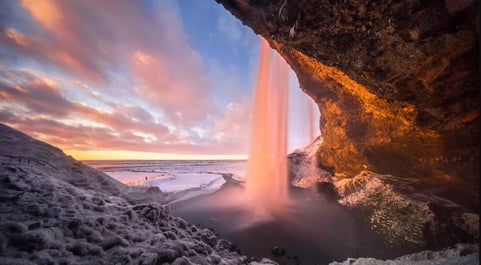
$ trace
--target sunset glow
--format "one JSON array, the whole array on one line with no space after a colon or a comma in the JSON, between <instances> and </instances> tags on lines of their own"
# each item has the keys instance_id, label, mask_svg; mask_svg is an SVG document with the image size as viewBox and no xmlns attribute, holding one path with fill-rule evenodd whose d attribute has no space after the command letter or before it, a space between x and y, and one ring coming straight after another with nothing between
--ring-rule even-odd
<instances>
[{"instance_id":1,"label":"sunset glow","mask_svg":"<svg viewBox=\"0 0 481 265\"><path fill-rule=\"evenodd\" d=\"M133 1L70 1L50 0L24 1L2 1L0 5L0 37L0 122L20 130L35 138L56 146L78 159L242 159L246 157L249 141L253 90L257 76L258 44L260 38L214 1L155 1L151 0ZM291 151L309 143L309 131L306 98L299 89L295 75L291 75L290 100L290 118L297 120L290 129L289 146Z\"/></svg>"},{"instance_id":2,"label":"sunset glow","mask_svg":"<svg viewBox=\"0 0 481 265\"><path fill-rule=\"evenodd\" d=\"M74 157L80 160L244 160L248 157L245 155L214 155L176 154L165 154L159 153L139 152L132 151L114 150L94 150L90 151L68 150L64 150L65 153Z\"/></svg>"}]
</instances>

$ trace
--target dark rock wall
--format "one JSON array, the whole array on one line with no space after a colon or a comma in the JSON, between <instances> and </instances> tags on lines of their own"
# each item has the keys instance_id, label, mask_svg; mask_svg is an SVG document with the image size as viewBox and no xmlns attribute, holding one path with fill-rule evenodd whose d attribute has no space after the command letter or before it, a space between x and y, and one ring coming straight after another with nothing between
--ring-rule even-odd
<instances>
[{"instance_id":1,"label":"dark rock wall","mask_svg":"<svg viewBox=\"0 0 481 265\"><path fill-rule=\"evenodd\" d=\"M452 189L463 190L477 198L479 190L479 78L478 1L423 1L419 0L393 1L362 1L282 0L278 1L256 0L216 0L245 24L268 40L272 47L278 50L291 66L298 76L302 89L316 101L321 112L320 128L325 141L319 150L319 160L322 166L336 173L354 176L364 169L384 174L388 173L408 178L416 185L435 187L442 193Z\"/></svg>"}]
</instances>

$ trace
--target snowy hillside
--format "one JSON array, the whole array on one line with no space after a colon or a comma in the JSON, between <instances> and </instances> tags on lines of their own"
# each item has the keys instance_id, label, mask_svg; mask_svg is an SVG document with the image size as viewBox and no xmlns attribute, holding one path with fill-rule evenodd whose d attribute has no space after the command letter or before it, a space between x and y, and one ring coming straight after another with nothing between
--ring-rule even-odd
<instances>
[{"instance_id":1,"label":"snowy hillside","mask_svg":"<svg viewBox=\"0 0 481 265\"><path fill-rule=\"evenodd\" d=\"M248 264L247 257L239 255L231 242L216 237L212 231L187 224L183 219L174 217L170 214L168 205L162 205L156 202L133 205L120 195L126 191L126 186L101 173L66 156L58 149L29 137L4 125L0 126L0 264L141 264L148 265L168 263L177 264Z\"/></svg>"}]
</instances>

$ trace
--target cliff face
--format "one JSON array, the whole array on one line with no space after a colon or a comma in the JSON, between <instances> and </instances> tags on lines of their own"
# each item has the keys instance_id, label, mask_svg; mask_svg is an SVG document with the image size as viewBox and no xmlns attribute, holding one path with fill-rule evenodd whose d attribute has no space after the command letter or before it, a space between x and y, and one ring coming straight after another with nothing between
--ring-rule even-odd
<instances>
[{"instance_id":1,"label":"cliff face","mask_svg":"<svg viewBox=\"0 0 481 265\"><path fill-rule=\"evenodd\" d=\"M296 73L303 90L317 102L321 113L320 127L324 142L318 152L320 165L337 174L353 176L364 170L406 177L415 185L437 187L442 194L446 187L457 187L461 190L469 190L474 197L478 197L479 169L479 80L478 1L423 1L419 0L399 1L354 1L284 0L278 1L256 0L216 0L244 23L269 41L270 45L281 53Z\"/></svg>"}]
</instances>

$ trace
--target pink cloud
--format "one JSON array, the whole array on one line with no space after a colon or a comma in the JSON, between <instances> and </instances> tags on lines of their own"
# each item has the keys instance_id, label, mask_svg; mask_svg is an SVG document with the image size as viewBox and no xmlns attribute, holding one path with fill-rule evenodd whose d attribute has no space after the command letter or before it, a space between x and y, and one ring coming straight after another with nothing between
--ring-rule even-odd
<instances>
[{"instance_id":1,"label":"pink cloud","mask_svg":"<svg viewBox=\"0 0 481 265\"><path fill-rule=\"evenodd\" d=\"M44 1L24 0L20 4L45 31L46 35L30 37L14 29L7 29L4 33L15 48L40 61L47 61L91 82L100 83L109 81L109 71L117 65L131 71L133 80L140 85L131 89L154 105L162 109L170 120L178 124L188 124L205 119L211 108L212 97L208 82L203 71L201 57L191 46L182 28L179 15L174 4L164 1L160 3L162 12L146 13L136 1L68 1L48 0Z\"/></svg>"},{"instance_id":2,"label":"pink cloud","mask_svg":"<svg viewBox=\"0 0 481 265\"><path fill-rule=\"evenodd\" d=\"M4 102L8 102L9 105L20 106L27 110L26 114L14 109L4 110L0 118L0 122L13 123L20 127L20 122L29 124L22 127L28 126L30 132L37 134L50 134L55 132L57 138L65 136L68 141L75 142L74 135L65 135L62 130L53 131L56 127L65 128L66 125L60 122L54 122L55 119L71 119L80 118L100 124L104 125L111 134L126 135L125 141L129 141L132 139L144 139L134 135L134 132L153 135L157 138L167 140L173 138L168 129L164 125L155 122L154 118L149 112L138 106L129 106L118 104L114 106L114 111L111 113L94 108L78 102L71 101L62 94L61 90L57 88L55 82L42 79L25 71L16 70L2 66L0 73L0 99ZM108 142L102 136L101 141L95 141L99 144L97 148L105 146ZM49 120L51 127L45 126L29 127L33 125L44 125ZM81 136L86 138L86 135L72 130ZM35 122L35 120L41 120L42 122Z\"/></svg>"},{"instance_id":3,"label":"pink cloud","mask_svg":"<svg viewBox=\"0 0 481 265\"><path fill-rule=\"evenodd\" d=\"M113 104L113 112L108 112L77 102L71 101L64 96L54 81L35 75L28 71L16 70L2 66L0 73L0 122L5 123L31 135L36 138L64 149L75 150L124 150L154 152L192 153L215 154L228 154L240 150L239 145L245 145L245 141L239 141L245 128L241 128L237 123L245 119L245 111L236 111L243 105L231 104L226 113L209 132L209 135L222 134L219 139L204 139L190 135L171 134L168 128L161 123L157 123L151 113L139 106ZM80 118L105 126L101 127L66 123L65 120ZM11 105L20 106L25 109L24 113L17 109L1 107L1 102L7 102Z\"/></svg>"},{"instance_id":4,"label":"pink cloud","mask_svg":"<svg viewBox=\"0 0 481 265\"><path fill-rule=\"evenodd\" d=\"M32 75L26 72L20 71L16 71L10 68L0 66L0 99L11 102L15 102L29 108L34 113L43 114L41 113L46 113L57 116L63 116L68 114L73 107L73 104L62 96L58 88L47 81L36 78Z\"/></svg>"},{"instance_id":5,"label":"pink cloud","mask_svg":"<svg viewBox=\"0 0 481 265\"><path fill-rule=\"evenodd\" d=\"M105 0L101 1L63 0L24 0L10 3L21 11L12 19L16 23L2 23L4 18L0 17L0 53L7 55L0 60L3 65L0 69L0 121L8 124L63 148L98 149L121 149L162 152L241 153L245 151L248 120L247 103L232 102L226 109L214 106L212 87L204 72L202 58L191 46L188 36L184 33L176 5L174 1L159 1L159 11L145 12L137 1ZM108 111L74 100L71 92L65 86L77 87L109 106ZM24 62L30 68L30 62L36 63L37 74L8 65L7 60ZM66 122L75 119L92 122L79 125ZM67 80L70 85L53 78L46 78L47 74ZM207 136L201 138L199 130L203 130ZM231 82L225 82L227 86L236 86ZM170 133L173 125L176 135Z\"/></svg>"},{"instance_id":6,"label":"pink cloud","mask_svg":"<svg viewBox=\"0 0 481 265\"><path fill-rule=\"evenodd\" d=\"M208 83L202 72L200 58L195 54L185 54L178 58L168 58L172 56L155 55L138 51L133 54L131 62L132 71L138 79L140 84L135 90L138 93L147 97L155 104L159 104L162 109L168 114L171 120L178 124L188 124L197 121L203 121L206 117L207 113L213 111L211 92L208 86ZM190 63L183 63L189 59L184 57L189 57Z\"/></svg>"}]
</instances>

